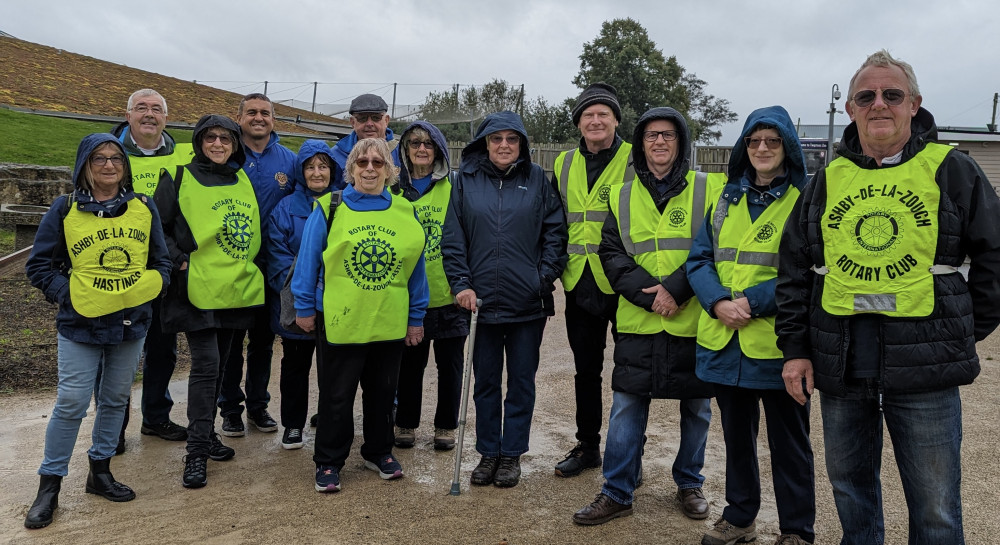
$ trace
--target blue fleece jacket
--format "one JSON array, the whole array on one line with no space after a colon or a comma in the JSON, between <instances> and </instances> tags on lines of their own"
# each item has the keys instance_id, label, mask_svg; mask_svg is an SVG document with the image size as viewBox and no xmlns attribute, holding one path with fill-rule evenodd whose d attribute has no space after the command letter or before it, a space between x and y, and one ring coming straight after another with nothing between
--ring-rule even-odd
<instances>
[{"instance_id":1,"label":"blue fleece jacket","mask_svg":"<svg viewBox=\"0 0 1000 545\"><path fill-rule=\"evenodd\" d=\"M317 208L311 213L304 226L296 267L290 287L294 298L297 315L301 317L313 316L318 311L323 312L323 289L324 267L322 252L326 249L327 237L326 218L322 210ZM422 325L429 299L429 294L423 253L422 252L408 280L409 302L408 325L417 327ZM388 210L393 196L385 189L378 195L372 195L359 192L352 186L347 186L343 191L341 206L346 206L356 212L374 212Z\"/></svg>"},{"instance_id":2,"label":"blue fleece jacket","mask_svg":"<svg viewBox=\"0 0 1000 545\"><path fill-rule=\"evenodd\" d=\"M754 222L768 206L787 194L790 184L801 190L807 182L804 157L794 125L788 113L780 106L772 106L753 111L745 123L743 130L732 151L728 168L729 180L722 193L732 207L745 197L751 218ZM747 357L740 349L738 330L727 345L719 351L710 350L698 345L696 373L699 378L707 382L757 389L785 389L781 375L783 359L761 360ZM694 240L687 264L688 279L701 305L715 318L712 308L719 300L730 299L730 292L720 283L714 260L712 219L714 214L709 210L704 225ZM743 138L751 134L762 125L774 126L783 139L785 174L774 179L768 188L757 188L754 184L756 173L751 163ZM773 316L777 311L775 299L775 279L771 278L757 285L744 290L754 318Z\"/></svg>"},{"instance_id":3,"label":"blue fleece jacket","mask_svg":"<svg viewBox=\"0 0 1000 545\"><path fill-rule=\"evenodd\" d=\"M123 176L126 181L122 190L114 199L105 203L98 202L80 183L89 158L95 149L106 143L113 143L124 157L126 150L114 135L107 133L98 133L86 136L79 145L73 175L75 191L73 196L64 195L57 198L41 220L26 267L26 272L32 285L41 290L48 301L59 304L56 320L57 332L72 341L90 344L114 344L145 337L152 317L150 302L95 318L85 318L74 310L69 295L69 278L72 267L63 229L63 220L69 210L67 199L73 198L76 209L102 217L117 217L125 213L129 206L147 206L152 214L149 230L149 244L146 267L162 275L164 291L169 284L171 264L158 212L151 199L138 199L131 189L131 175L128 160L124 162Z\"/></svg>"},{"instance_id":4,"label":"blue fleece jacket","mask_svg":"<svg viewBox=\"0 0 1000 545\"><path fill-rule=\"evenodd\" d=\"M296 180L296 154L279 143L280 139L278 135L272 131L269 141L263 152L258 153L247 146L243 146L246 156L243 166L244 171L252 182L257 200L261 221L265 222L273 209L282 198L292 193Z\"/></svg>"}]
</instances>

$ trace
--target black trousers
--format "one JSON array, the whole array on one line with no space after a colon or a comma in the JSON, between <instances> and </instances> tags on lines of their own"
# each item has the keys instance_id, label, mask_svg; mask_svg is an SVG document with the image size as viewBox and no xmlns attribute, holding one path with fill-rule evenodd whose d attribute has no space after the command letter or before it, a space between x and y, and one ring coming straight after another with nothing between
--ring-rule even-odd
<instances>
[{"instance_id":1,"label":"black trousers","mask_svg":"<svg viewBox=\"0 0 1000 545\"><path fill-rule=\"evenodd\" d=\"M463 364L463 349L465 345L466 336L429 340L425 340L416 346L404 348L399 374L399 384L397 392L397 400L396 425L402 428L419 428L422 397L424 372L426 368L432 341L438 373L437 401L434 419L435 428L454 429L458 428L458 416L460 401Z\"/></svg>"},{"instance_id":2,"label":"black trousers","mask_svg":"<svg viewBox=\"0 0 1000 545\"><path fill-rule=\"evenodd\" d=\"M283 427L301 429L305 427L308 409L309 377L317 341L313 339L300 339L282 338L282 354L279 387L281 394L280 419Z\"/></svg>"},{"instance_id":3,"label":"black trousers","mask_svg":"<svg viewBox=\"0 0 1000 545\"><path fill-rule=\"evenodd\" d=\"M221 414L225 416L232 414L242 415L243 411L242 402L246 402L247 413L254 413L267 409L270 399L268 389L271 373L271 363L275 336L270 327L269 322L268 306L247 310L254 313L254 326L248 330L235 330L228 358L223 363L223 380L218 403ZM241 387L244 378L243 339L249 337L246 360L245 391Z\"/></svg>"},{"instance_id":4,"label":"black trousers","mask_svg":"<svg viewBox=\"0 0 1000 545\"><path fill-rule=\"evenodd\" d=\"M761 504L761 492L757 448L760 414L762 404L766 420L774 488L781 534L796 534L810 542L814 542L815 500L814 461L810 442L809 405L801 406L790 397L785 390L758 390L715 384L717 402L719 406L726 449L726 505L722 516L729 522L737 526L745 527L755 520Z\"/></svg>"},{"instance_id":5,"label":"black trousers","mask_svg":"<svg viewBox=\"0 0 1000 545\"><path fill-rule=\"evenodd\" d=\"M392 412L404 342L400 340L354 345L325 345L321 351L322 359L318 369L319 381L319 413L315 444L314 461L318 465L330 465L342 469L354 439L354 421L353 406L359 383L362 389L363 427L364 441L360 448L362 457L367 460L376 461L383 455L391 454L394 436Z\"/></svg>"},{"instance_id":6,"label":"black trousers","mask_svg":"<svg viewBox=\"0 0 1000 545\"><path fill-rule=\"evenodd\" d=\"M221 329L211 328L186 333L191 357L191 367L188 383L188 429L187 452L191 454L208 454L211 435L214 431L216 412L216 402L221 386L222 375L221 364L228 355L234 333L233 329Z\"/></svg>"},{"instance_id":7,"label":"black trousers","mask_svg":"<svg viewBox=\"0 0 1000 545\"><path fill-rule=\"evenodd\" d=\"M575 379L577 440L599 446L601 439L600 432L604 413L602 403L602 375L608 325L612 323L612 333L615 335L614 320L595 315L577 305L576 293L567 290L565 300L565 318L569 344L573 354L576 372Z\"/></svg>"}]
</instances>

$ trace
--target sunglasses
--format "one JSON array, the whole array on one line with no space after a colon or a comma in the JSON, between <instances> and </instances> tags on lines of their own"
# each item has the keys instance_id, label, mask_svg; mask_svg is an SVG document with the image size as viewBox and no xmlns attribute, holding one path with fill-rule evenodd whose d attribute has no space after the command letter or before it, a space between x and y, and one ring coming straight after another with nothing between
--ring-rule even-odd
<instances>
[{"instance_id":1,"label":"sunglasses","mask_svg":"<svg viewBox=\"0 0 1000 545\"><path fill-rule=\"evenodd\" d=\"M232 139L229 135L213 133L208 133L203 136L203 143L212 143L217 140L223 145L228 145L232 143Z\"/></svg>"},{"instance_id":2,"label":"sunglasses","mask_svg":"<svg viewBox=\"0 0 1000 545\"><path fill-rule=\"evenodd\" d=\"M433 142L429 141L418 141L412 140L408 142L408 148L412 150L416 150L423 147L429 150L433 150L434 146Z\"/></svg>"},{"instance_id":3,"label":"sunglasses","mask_svg":"<svg viewBox=\"0 0 1000 545\"><path fill-rule=\"evenodd\" d=\"M678 132L674 130L667 130L663 131L645 131L643 135L644 140L648 142L655 142L661 135L664 141L672 141L676 140L678 136Z\"/></svg>"},{"instance_id":4,"label":"sunglasses","mask_svg":"<svg viewBox=\"0 0 1000 545\"><path fill-rule=\"evenodd\" d=\"M385 166L385 160L378 158L371 158L363 157L359 158L355 161L355 165L363 170L368 168L369 164L376 170L381 169Z\"/></svg>"},{"instance_id":5,"label":"sunglasses","mask_svg":"<svg viewBox=\"0 0 1000 545\"><path fill-rule=\"evenodd\" d=\"M889 89L882 89L881 94L883 102L889 106L897 106L901 104L906 96L906 92L900 89L891 88ZM855 105L861 108L867 107L873 104L876 98L876 91L872 90L863 90L856 93L853 98Z\"/></svg>"},{"instance_id":6,"label":"sunglasses","mask_svg":"<svg viewBox=\"0 0 1000 545\"><path fill-rule=\"evenodd\" d=\"M520 136L516 135L508 135L505 137L502 135L490 135L489 138L489 142L495 146L499 146L505 142L509 145L517 145L520 141Z\"/></svg>"},{"instance_id":7,"label":"sunglasses","mask_svg":"<svg viewBox=\"0 0 1000 545\"><path fill-rule=\"evenodd\" d=\"M782 146L783 139L779 137L768 137L764 138L756 137L744 137L744 140L749 150L758 149L762 141L768 150L775 150Z\"/></svg>"},{"instance_id":8,"label":"sunglasses","mask_svg":"<svg viewBox=\"0 0 1000 545\"><path fill-rule=\"evenodd\" d=\"M90 157L91 164L98 167L103 167L109 160L115 167L124 165L124 157L120 155L116 155L108 157L99 155L95 155Z\"/></svg>"},{"instance_id":9,"label":"sunglasses","mask_svg":"<svg viewBox=\"0 0 1000 545\"><path fill-rule=\"evenodd\" d=\"M381 113L360 113L353 116L357 122L361 123L374 122L380 122L385 114Z\"/></svg>"}]
</instances>

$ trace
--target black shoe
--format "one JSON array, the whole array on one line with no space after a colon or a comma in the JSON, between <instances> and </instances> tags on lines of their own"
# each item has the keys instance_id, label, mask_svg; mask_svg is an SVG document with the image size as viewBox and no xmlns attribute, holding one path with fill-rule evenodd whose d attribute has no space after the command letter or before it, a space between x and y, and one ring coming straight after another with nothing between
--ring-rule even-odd
<instances>
[{"instance_id":1,"label":"black shoe","mask_svg":"<svg viewBox=\"0 0 1000 545\"><path fill-rule=\"evenodd\" d=\"M317 427L318 417L318 413L311 416L309 422L310 427L314 427L313 428Z\"/></svg>"},{"instance_id":2,"label":"black shoe","mask_svg":"<svg viewBox=\"0 0 1000 545\"><path fill-rule=\"evenodd\" d=\"M505 456L501 455L499 463L499 466L495 474L494 481L495 486L503 488L517 486L521 473L519 462L519 456Z\"/></svg>"},{"instance_id":3,"label":"black shoe","mask_svg":"<svg viewBox=\"0 0 1000 545\"><path fill-rule=\"evenodd\" d=\"M302 429L298 428L285 428L281 443L282 448L287 450L300 449L303 447L303 438Z\"/></svg>"},{"instance_id":4,"label":"black shoe","mask_svg":"<svg viewBox=\"0 0 1000 545\"><path fill-rule=\"evenodd\" d=\"M51 524L54 510L58 507L58 497L61 487L62 477L53 475L41 475L38 492L34 501L26 516L24 523L25 528L36 529L43 528Z\"/></svg>"},{"instance_id":5,"label":"black shoe","mask_svg":"<svg viewBox=\"0 0 1000 545\"><path fill-rule=\"evenodd\" d=\"M110 459L97 460L90 458L90 470L87 477L85 491L88 493L99 495L113 502L126 502L135 499L135 492L127 486L115 480L109 469Z\"/></svg>"},{"instance_id":6,"label":"black shoe","mask_svg":"<svg viewBox=\"0 0 1000 545\"><path fill-rule=\"evenodd\" d=\"M200 454L189 454L184 459L185 467L183 473L183 478L182 483L185 488L199 488L204 487L207 483L207 456Z\"/></svg>"},{"instance_id":7,"label":"black shoe","mask_svg":"<svg viewBox=\"0 0 1000 545\"><path fill-rule=\"evenodd\" d=\"M248 421L253 423L258 430L262 432L275 432L278 428L278 424L271 416L266 409L261 409L263 410L252 412L248 412Z\"/></svg>"},{"instance_id":8,"label":"black shoe","mask_svg":"<svg viewBox=\"0 0 1000 545\"><path fill-rule=\"evenodd\" d=\"M224 461L232 459L235 455L235 450L232 448L222 443L218 434L213 432L210 438L210 443L208 455L213 461Z\"/></svg>"},{"instance_id":9,"label":"black shoe","mask_svg":"<svg viewBox=\"0 0 1000 545\"><path fill-rule=\"evenodd\" d=\"M602 462L600 451L598 446L590 444L580 441L572 450L568 452L565 458L555 466L555 474L562 477L570 477L578 475L585 469L592 468L597 468L601 466Z\"/></svg>"},{"instance_id":10,"label":"black shoe","mask_svg":"<svg viewBox=\"0 0 1000 545\"><path fill-rule=\"evenodd\" d=\"M233 413L225 416L223 416L223 421L221 429L221 434L228 437L241 437L245 435L245 429L241 415L237 413Z\"/></svg>"},{"instance_id":11,"label":"black shoe","mask_svg":"<svg viewBox=\"0 0 1000 545\"><path fill-rule=\"evenodd\" d=\"M620 504L601 492L592 503L576 512L573 516L573 522L583 525L598 525L609 521L615 518L632 515L633 511L632 505Z\"/></svg>"},{"instance_id":12,"label":"black shoe","mask_svg":"<svg viewBox=\"0 0 1000 545\"><path fill-rule=\"evenodd\" d=\"M140 429L141 434L146 435L156 436L169 441L182 441L186 440L188 436L186 428L173 422L168 419L162 423L150 424L143 422Z\"/></svg>"},{"instance_id":13,"label":"black shoe","mask_svg":"<svg viewBox=\"0 0 1000 545\"><path fill-rule=\"evenodd\" d=\"M480 461L476 468L472 472L470 480L471 484L478 485L488 485L493 483L496 475L499 464L499 457L493 456L482 456Z\"/></svg>"}]
</instances>

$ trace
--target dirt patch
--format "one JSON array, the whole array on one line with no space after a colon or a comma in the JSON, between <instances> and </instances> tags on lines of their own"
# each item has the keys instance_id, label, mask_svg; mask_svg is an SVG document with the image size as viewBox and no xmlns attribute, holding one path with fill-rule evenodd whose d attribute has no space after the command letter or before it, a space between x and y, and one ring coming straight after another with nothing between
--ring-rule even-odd
<instances>
[{"instance_id":1,"label":"dirt patch","mask_svg":"<svg viewBox=\"0 0 1000 545\"><path fill-rule=\"evenodd\" d=\"M41 291L32 287L23 273L0 279L0 391L5 393L54 387L57 381L55 316L56 306L47 302Z\"/></svg>"}]
</instances>

